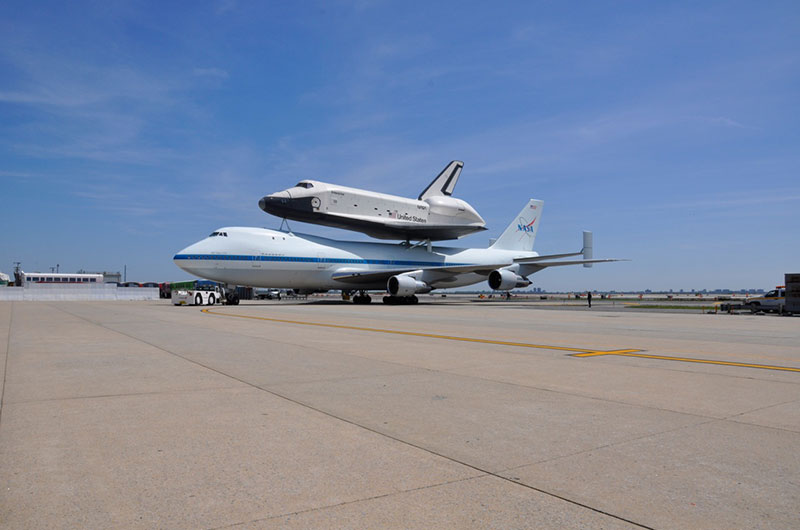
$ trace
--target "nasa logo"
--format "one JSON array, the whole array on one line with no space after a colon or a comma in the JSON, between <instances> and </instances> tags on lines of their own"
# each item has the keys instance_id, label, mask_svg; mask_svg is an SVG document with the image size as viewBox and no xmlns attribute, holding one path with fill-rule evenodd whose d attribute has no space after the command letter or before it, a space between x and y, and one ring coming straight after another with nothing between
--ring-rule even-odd
<instances>
[{"instance_id":1,"label":"nasa logo","mask_svg":"<svg viewBox=\"0 0 800 530\"><path fill-rule=\"evenodd\" d=\"M517 230L528 234L532 234L534 230L534 225L536 221L535 217L529 224L525 219L520 217L518 225Z\"/></svg>"}]
</instances>

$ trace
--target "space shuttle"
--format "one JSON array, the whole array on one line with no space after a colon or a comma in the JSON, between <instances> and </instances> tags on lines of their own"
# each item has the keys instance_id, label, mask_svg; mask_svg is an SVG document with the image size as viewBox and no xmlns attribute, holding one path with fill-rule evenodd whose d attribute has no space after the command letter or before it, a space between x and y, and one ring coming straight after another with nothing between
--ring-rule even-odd
<instances>
[{"instance_id":1,"label":"space shuttle","mask_svg":"<svg viewBox=\"0 0 800 530\"><path fill-rule=\"evenodd\" d=\"M311 180L302 180L293 187L261 198L258 206L266 212L281 218L361 232L377 239L394 240L436 241L455 239L486 229L484 220L470 204L451 196L463 168L463 161L452 161L445 168L416 199L401 197Z\"/></svg>"}]
</instances>

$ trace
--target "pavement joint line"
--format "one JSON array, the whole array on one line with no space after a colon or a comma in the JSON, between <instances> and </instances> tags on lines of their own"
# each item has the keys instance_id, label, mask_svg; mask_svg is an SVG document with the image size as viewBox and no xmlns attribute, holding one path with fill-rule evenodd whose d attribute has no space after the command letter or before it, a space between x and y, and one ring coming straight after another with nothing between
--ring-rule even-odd
<instances>
[{"instance_id":1,"label":"pavement joint line","mask_svg":"<svg viewBox=\"0 0 800 530\"><path fill-rule=\"evenodd\" d=\"M235 314L220 312L202 308L201 312L211 315L258 320L281 323L341 329L410 336L447 340L479 343L518 347L565 351L586 354L604 354L623 351L627 352L642 351L644 350L615 350L608 352L586 348L581 348L527 343L455 336L418 332L336 324L317 322L313 322Z\"/></svg>"},{"instance_id":2,"label":"pavement joint line","mask_svg":"<svg viewBox=\"0 0 800 530\"><path fill-rule=\"evenodd\" d=\"M616 350L618 351L596 352L590 352L573 354L574 357L587 357L611 355L660 360L706 364L747 368L781 371L796 372L800 372L800 368L772 365L767 365L751 363L705 359L659 355L642 353L642 350Z\"/></svg>"},{"instance_id":3,"label":"pavement joint line","mask_svg":"<svg viewBox=\"0 0 800 530\"><path fill-rule=\"evenodd\" d=\"M598 446L585 449L571 453L550 457L501 470L496 472L508 474L523 468L545 464L594 452L638 442L644 440L674 433L680 431L697 428L714 423L729 421L728 418L712 418L701 416L697 417L706 419L700 422L682 425L661 431L646 433L626 439L608 443Z\"/></svg>"},{"instance_id":4,"label":"pavement joint line","mask_svg":"<svg viewBox=\"0 0 800 530\"><path fill-rule=\"evenodd\" d=\"M58 310L95 325L146 344L159 350L211 371L307 409L348 424L379 436L416 449L485 474L568 503L617 520L648 530L654 530L653 528L626 518L548 490L508 478L478 466L409 441L346 418L270 389L250 382L152 343L140 338L107 326L103 324L57 307Z\"/></svg>"},{"instance_id":5,"label":"pavement joint line","mask_svg":"<svg viewBox=\"0 0 800 530\"><path fill-rule=\"evenodd\" d=\"M0 392L0 426L2 423L2 414L5 403L4 397L6 386L6 382L8 370L8 359L10 355L11 343L11 335L14 307L14 302L12 301L10 305L9 318L6 347L3 372L2 389Z\"/></svg>"},{"instance_id":6,"label":"pavement joint line","mask_svg":"<svg viewBox=\"0 0 800 530\"><path fill-rule=\"evenodd\" d=\"M396 491L364 498L351 500L329 505L314 507L296 511L263 517L246 521L237 522L209 529L210 530L220 530L245 525L304 514L313 512L326 510L363 502L367 502L388 497L410 493L427 489L436 488L483 478L490 476L486 474L482 474L469 477L416 487L404 490Z\"/></svg>"},{"instance_id":7,"label":"pavement joint line","mask_svg":"<svg viewBox=\"0 0 800 530\"><path fill-rule=\"evenodd\" d=\"M145 392L136 392L113 394L85 395L86 396L71 396L15 401L8 402L7 405L15 405L13 406L41 403L82 400L95 399L144 396L163 395L192 393L199 392L237 390L241 388L240 386L228 386L226 387L215 387L191 389L173 390Z\"/></svg>"}]
</instances>

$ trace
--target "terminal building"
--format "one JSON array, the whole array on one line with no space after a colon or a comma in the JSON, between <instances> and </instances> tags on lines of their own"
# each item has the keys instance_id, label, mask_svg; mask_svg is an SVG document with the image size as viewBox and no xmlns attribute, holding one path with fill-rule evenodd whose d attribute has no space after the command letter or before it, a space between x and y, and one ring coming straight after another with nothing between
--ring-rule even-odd
<instances>
[{"instance_id":1,"label":"terminal building","mask_svg":"<svg viewBox=\"0 0 800 530\"><path fill-rule=\"evenodd\" d=\"M19 277L15 280L18 286L27 286L31 284L49 284L62 285L66 284L79 285L87 285L103 283L103 274L97 273L49 273L31 272L29 273L21 271L15 274Z\"/></svg>"}]
</instances>

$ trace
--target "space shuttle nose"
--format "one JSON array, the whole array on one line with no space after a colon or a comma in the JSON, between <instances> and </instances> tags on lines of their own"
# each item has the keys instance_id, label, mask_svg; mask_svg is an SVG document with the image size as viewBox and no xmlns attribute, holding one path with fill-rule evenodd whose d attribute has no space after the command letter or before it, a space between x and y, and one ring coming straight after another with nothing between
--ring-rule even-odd
<instances>
[{"instance_id":1,"label":"space shuttle nose","mask_svg":"<svg viewBox=\"0 0 800 530\"><path fill-rule=\"evenodd\" d=\"M262 197L259 201L259 208L268 213L279 216L292 207L291 195L287 191L283 191Z\"/></svg>"}]
</instances>

